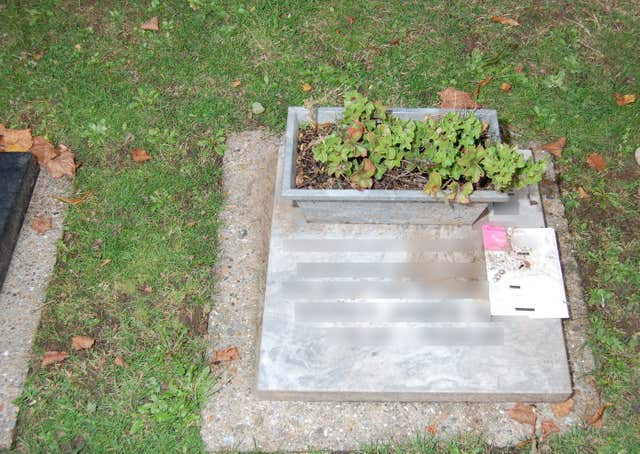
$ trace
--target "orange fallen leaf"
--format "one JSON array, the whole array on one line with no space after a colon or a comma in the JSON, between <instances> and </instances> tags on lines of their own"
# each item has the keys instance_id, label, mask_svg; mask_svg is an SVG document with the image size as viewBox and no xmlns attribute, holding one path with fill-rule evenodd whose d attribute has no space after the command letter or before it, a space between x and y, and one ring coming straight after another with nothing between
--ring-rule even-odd
<instances>
[{"instance_id":1,"label":"orange fallen leaf","mask_svg":"<svg viewBox=\"0 0 640 454\"><path fill-rule=\"evenodd\" d=\"M231 361L239 359L239 352L237 347L231 347L225 350L215 351L213 357L212 362L216 363L221 362Z\"/></svg>"},{"instance_id":2,"label":"orange fallen leaf","mask_svg":"<svg viewBox=\"0 0 640 454\"><path fill-rule=\"evenodd\" d=\"M443 108L466 109L474 109L479 108L482 106L474 101L469 94L463 91L457 90L450 87L438 93L441 99L440 107Z\"/></svg>"},{"instance_id":3,"label":"orange fallen leaf","mask_svg":"<svg viewBox=\"0 0 640 454\"><path fill-rule=\"evenodd\" d=\"M114 364L117 366L122 368L126 368L127 367L127 363L126 363L121 355L117 355L114 360Z\"/></svg>"},{"instance_id":4,"label":"orange fallen leaf","mask_svg":"<svg viewBox=\"0 0 640 454\"><path fill-rule=\"evenodd\" d=\"M521 73L523 71L524 67L522 64L518 64L514 69L514 72L517 73Z\"/></svg>"},{"instance_id":5,"label":"orange fallen leaf","mask_svg":"<svg viewBox=\"0 0 640 454\"><path fill-rule=\"evenodd\" d=\"M17 130L6 128L0 123L0 151L13 152L24 152L29 151L32 146L33 142L30 128Z\"/></svg>"},{"instance_id":6,"label":"orange fallen leaf","mask_svg":"<svg viewBox=\"0 0 640 454\"><path fill-rule=\"evenodd\" d=\"M72 205L77 205L85 201L92 195L93 191L87 191L83 196L76 198L70 198L54 195L53 198L62 202Z\"/></svg>"},{"instance_id":7,"label":"orange fallen leaf","mask_svg":"<svg viewBox=\"0 0 640 454\"><path fill-rule=\"evenodd\" d=\"M242 82L240 80L236 79L231 82L232 87L236 88L240 87L240 86Z\"/></svg>"},{"instance_id":8,"label":"orange fallen leaf","mask_svg":"<svg viewBox=\"0 0 640 454\"><path fill-rule=\"evenodd\" d=\"M304 83L302 86L302 90L305 92L310 92L312 89L313 88L311 84L307 83Z\"/></svg>"},{"instance_id":9,"label":"orange fallen leaf","mask_svg":"<svg viewBox=\"0 0 640 454\"><path fill-rule=\"evenodd\" d=\"M143 162L151 160L152 158L147 151L141 148L135 148L132 153L132 158L134 162Z\"/></svg>"},{"instance_id":10,"label":"orange fallen leaf","mask_svg":"<svg viewBox=\"0 0 640 454\"><path fill-rule=\"evenodd\" d=\"M355 23L355 18L351 16L348 16L347 19L349 24L352 25Z\"/></svg>"},{"instance_id":11,"label":"orange fallen leaf","mask_svg":"<svg viewBox=\"0 0 640 454\"><path fill-rule=\"evenodd\" d=\"M428 431L431 435L435 435L437 432L437 428L432 424L431 424L426 427L427 433Z\"/></svg>"},{"instance_id":12,"label":"orange fallen leaf","mask_svg":"<svg viewBox=\"0 0 640 454\"><path fill-rule=\"evenodd\" d=\"M560 430L556 424L552 421L550 420L546 420L541 422L541 439L543 440L550 436L551 434L560 432Z\"/></svg>"},{"instance_id":13,"label":"orange fallen leaf","mask_svg":"<svg viewBox=\"0 0 640 454\"><path fill-rule=\"evenodd\" d=\"M493 78L493 76L488 76L477 84L474 90L473 97L476 101L478 98L480 89L488 84Z\"/></svg>"},{"instance_id":14,"label":"orange fallen leaf","mask_svg":"<svg viewBox=\"0 0 640 454\"><path fill-rule=\"evenodd\" d=\"M69 357L69 354L65 351L48 351L44 353L43 358L40 365L41 368L47 367L49 365L63 361Z\"/></svg>"},{"instance_id":15,"label":"orange fallen leaf","mask_svg":"<svg viewBox=\"0 0 640 454\"><path fill-rule=\"evenodd\" d=\"M38 61L44 56L45 52L46 51L40 51L33 54L32 57L35 61Z\"/></svg>"},{"instance_id":16,"label":"orange fallen leaf","mask_svg":"<svg viewBox=\"0 0 640 454\"><path fill-rule=\"evenodd\" d=\"M521 24L514 19L504 16L492 16L491 19L494 22L504 25L514 26L518 26Z\"/></svg>"},{"instance_id":17,"label":"orange fallen leaf","mask_svg":"<svg viewBox=\"0 0 640 454\"><path fill-rule=\"evenodd\" d=\"M89 349L93 346L95 342L94 338L87 336L72 336L72 349L76 351L85 349Z\"/></svg>"},{"instance_id":18,"label":"orange fallen leaf","mask_svg":"<svg viewBox=\"0 0 640 454\"><path fill-rule=\"evenodd\" d=\"M42 235L47 231L53 229L53 222L51 216L38 215L33 218L31 225L32 229L38 233Z\"/></svg>"},{"instance_id":19,"label":"orange fallen leaf","mask_svg":"<svg viewBox=\"0 0 640 454\"><path fill-rule=\"evenodd\" d=\"M104 260L100 265L100 267L103 267L109 264L110 262L111 264L112 259L108 258Z\"/></svg>"},{"instance_id":20,"label":"orange fallen leaf","mask_svg":"<svg viewBox=\"0 0 640 454\"><path fill-rule=\"evenodd\" d=\"M153 31L159 31L159 18L158 16L154 16L147 21L141 24L140 27L142 30Z\"/></svg>"},{"instance_id":21,"label":"orange fallen leaf","mask_svg":"<svg viewBox=\"0 0 640 454\"><path fill-rule=\"evenodd\" d=\"M514 407L508 410L509 416L514 420L522 424L527 424L535 427L536 418L533 405L525 404L521 402L517 402Z\"/></svg>"},{"instance_id":22,"label":"orange fallen leaf","mask_svg":"<svg viewBox=\"0 0 640 454\"><path fill-rule=\"evenodd\" d=\"M62 144L59 144L55 149L56 157L48 161L44 166L48 171L52 178L59 178L66 175L74 177L77 166L76 164L74 155L69 148Z\"/></svg>"},{"instance_id":23,"label":"orange fallen leaf","mask_svg":"<svg viewBox=\"0 0 640 454\"><path fill-rule=\"evenodd\" d=\"M511 84L507 82L503 82L500 87L500 89L504 92L509 92L512 88L512 84Z\"/></svg>"},{"instance_id":24,"label":"orange fallen leaf","mask_svg":"<svg viewBox=\"0 0 640 454\"><path fill-rule=\"evenodd\" d=\"M590 197L590 195L581 187L580 186L577 190L579 198L582 199L589 199ZM553 408L553 405L552 406Z\"/></svg>"},{"instance_id":25,"label":"orange fallen leaf","mask_svg":"<svg viewBox=\"0 0 640 454\"><path fill-rule=\"evenodd\" d=\"M616 102L619 106L623 106L634 103L636 100L636 96L633 94L626 94L622 95L618 93L615 94Z\"/></svg>"},{"instance_id":26,"label":"orange fallen leaf","mask_svg":"<svg viewBox=\"0 0 640 454\"><path fill-rule=\"evenodd\" d=\"M575 404L575 402L571 397L563 402L551 404L551 408L553 412L556 417L564 417L568 415L572 410Z\"/></svg>"},{"instance_id":27,"label":"orange fallen leaf","mask_svg":"<svg viewBox=\"0 0 640 454\"><path fill-rule=\"evenodd\" d=\"M45 166L49 161L57 156L53 144L45 138L41 136L35 136L32 140L32 145L30 149L31 153L35 156L38 162L41 166Z\"/></svg>"},{"instance_id":28,"label":"orange fallen leaf","mask_svg":"<svg viewBox=\"0 0 640 454\"><path fill-rule=\"evenodd\" d=\"M597 171L604 171L606 167L606 162L604 158L598 153L591 153L588 157L586 162L589 166Z\"/></svg>"},{"instance_id":29,"label":"orange fallen leaf","mask_svg":"<svg viewBox=\"0 0 640 454\"><path fill-rule=\"evenodd\" d=\"M606 403L601 406L598 409L593 415L587 418L587 422L591 425L597 428L601 428L602 426L602 417L606 408L610 407L613 405L610 403Z\"/></svg>"},{"instance_id":30,"label":"orange fallen leaf","mask_svg":"<svg viewBox=\"0 0 640 454\"><path fill-rule=\"evenodd\" d=\"M543 145L542 149L550 153L559 159L561 157L563 149L566 144L566 137L563 136L553 142Z\"/></svg>"}]
</instances>

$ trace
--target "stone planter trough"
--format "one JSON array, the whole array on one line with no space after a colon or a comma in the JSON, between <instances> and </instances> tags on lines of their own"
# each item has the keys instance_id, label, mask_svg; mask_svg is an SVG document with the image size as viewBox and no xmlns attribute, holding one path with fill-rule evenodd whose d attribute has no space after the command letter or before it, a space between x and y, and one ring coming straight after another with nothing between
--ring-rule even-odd
<instances>
[{"instance_id":1,"label":"stone planter trough","mask_svg":"<svg viewBox=\"0 0 640 454\"><path fill-rule=\"evenodd\" d=\"M491 203L506 202L511 198L509 194L496 191L477 190L470 197L471 203L463 205L455 203L445 204L443 197L435 197L418 190L381 190L323 189L319 190L307 189L299 189L295 188L297 142L299 126L308 122L308 109L301 107L289 107L288 112L281 197L292 201L303 210L305 219L310 222L377 223L398 224L473 224ZM474 110L462 110L427 108L395 108L390 110L391 114L399 118L422 120L428 114L436 117L452 111L475 115L480 121L488 123L489 141L500 141L497 111L484 109ZM340 120L344 109L340 107L317 108L317 122L321 123Z\"/></svg>"}]
</instances>

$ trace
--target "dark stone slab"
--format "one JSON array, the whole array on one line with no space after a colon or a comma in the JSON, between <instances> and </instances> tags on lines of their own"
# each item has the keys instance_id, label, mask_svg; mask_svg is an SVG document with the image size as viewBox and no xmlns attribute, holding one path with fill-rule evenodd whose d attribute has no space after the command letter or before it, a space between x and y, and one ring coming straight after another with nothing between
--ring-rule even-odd
<instances>
[{"instance_id":1,"label":"dark stone slab","mask_svg":"<svg viewBox=\"0 0 640 454\"><path fill-rule=\"evenodd\" d=\"M0 288L1 288L11 261L12 254L18 237L39 171L39 167L36 160L31 153L17 152L1 152L0 157Z\"/></svg>"}]
</instances>

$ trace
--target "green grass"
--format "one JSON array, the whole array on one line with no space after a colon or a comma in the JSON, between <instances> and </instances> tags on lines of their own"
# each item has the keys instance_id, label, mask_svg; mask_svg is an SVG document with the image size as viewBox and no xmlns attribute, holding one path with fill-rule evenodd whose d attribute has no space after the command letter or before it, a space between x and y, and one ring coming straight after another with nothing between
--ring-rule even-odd
<instances>
[{"instance_id":1,"label":"green grass","mask_svg":"<svg viewBox=\"0 0 640 454\"><path fill-rule=\"evenodd\" d=\"M635 1L577 3L569 1L430 2L418 1L320 2L173 0L79 2L61 1L10 1L0 7L0 122L15 127L33 126L35 132L71 146L83 164L76 181L77 193L95 192L87 202L70 208L55 273L36 343L32 370L22 400L16 449L26 452L69 451L84 445L88 451L148 452L152 450L193 452L203 449L198 433L198 410L209 384L199 372L206 369L201 322L210 306L212 270L216 257L216 215L221 203L218 148L220 132L264 126L282 131L287 106L300 104L311 95L319 104L339 104L342 91L353 88L396 107L437 105L438 92L449 86L472 92L477 82L492 74L494 80L480 91L480 103L497 109L513 143L547 142L563 135L569 139L562 158L557 161L563 197L585 283L591 316L590 341L599 365L595 377L606 401L613 403L602 430L578 429L549 441L551 447L564 452L640 450L639 276L640 174L632 153L640 144L640 102L621 108L614 103L615 92L640 94L640 61L637 57L640 7ZM73 355L65 364L39 370L38 357L44 350L69 348L71 335L88 334L98 339L92 351ZM148 149L155 159L140 166L130 162L129 152L134 146ZM598 174L584 163L592 151L605 155L608 170ZM452 448L428 440L404 446L418 453ZM153 15L161 16L161 32L142 32L136 26ZM493 14L512 14L523 26L505 27L489 21ZM262 116L249 116L252 101L265 105ZM483 452L474 442L461 442L461 450ZM115 355L122 355L129 367L114 366ZM498 88L502 81L514 84L508 95ZM592 196L581 200L575 191L581 186ZM309 94L301 90L305 81L314 87ZM521 63L525 69L518 75L513 69ZM243 84L236 89L230 84L238 78ZM38 62L32 54L45 50Z\"/></svg>"}]
</instances>

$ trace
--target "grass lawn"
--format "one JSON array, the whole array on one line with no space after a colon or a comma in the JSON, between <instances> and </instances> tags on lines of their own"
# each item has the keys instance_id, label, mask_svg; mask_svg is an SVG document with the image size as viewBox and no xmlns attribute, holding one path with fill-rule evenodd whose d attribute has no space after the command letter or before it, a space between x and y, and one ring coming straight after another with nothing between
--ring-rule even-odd
<instances>
[{"instance_id":1,"label":"grass lawn","mask_svg":"<svg viewBox=\"0 0 640 454\"><path fill-rule=\"evenodd\" d=\"M11 127L33 127L35 133L70 146L83 164L76 179L76 193L94 192L88 202L70 207L53 280L37 337L31 373L22 399L16 450L26 452L103 452L196 452L204 449L199 436L199 408L210 385L204 353L205 320L210 304L216 249L217 214L222 202L219 154L224 132L265 126L279 132L284 128L286 107L312 97L321 104L340 104L342 91L353 88L393 106L436 106L439 92L449 86L471 92L482 78L495 77L480 93L480 103L498 110L514 144L544 143L566 135L568 144L557 163L574 245L580 262L591 314L590 343L598 359L597 380L605 401L612 403L603 429L579 429L544 443L565 452L640 450L640 236L640 168L632 155L640 143L640 101L620 108L615 101L615 93L640 95L640 4L636 1L417 1L373 0L366 2L169 0L84 2L63 0L11 1L0 3L0 122ZM65 363L40 370L39 357L45 350L70 349L71 335L93 335L97 344L85 354L73 354ZM424 439L400 448L419 452L456 448ZM584 162L593 151L604 155L608 167L603 173L593 170ZM146 148L154 159L142 165L130 161L132 147ZM516 28L491 22L495 14L513 16L523 25ZM160 32L142 31L137 26L156 14L160 19ZM462 441L462 449L481 452L486 448L475 441ZM252 102L260 102L266 109L262 115L250 116ZM514 85L508 94L499 89L502 81ZM128 367L113 363L120 354ZM591 196L581 199L579 186ZM400 449L389 445L372 451Z\"/></svg>"}]
</instances>

